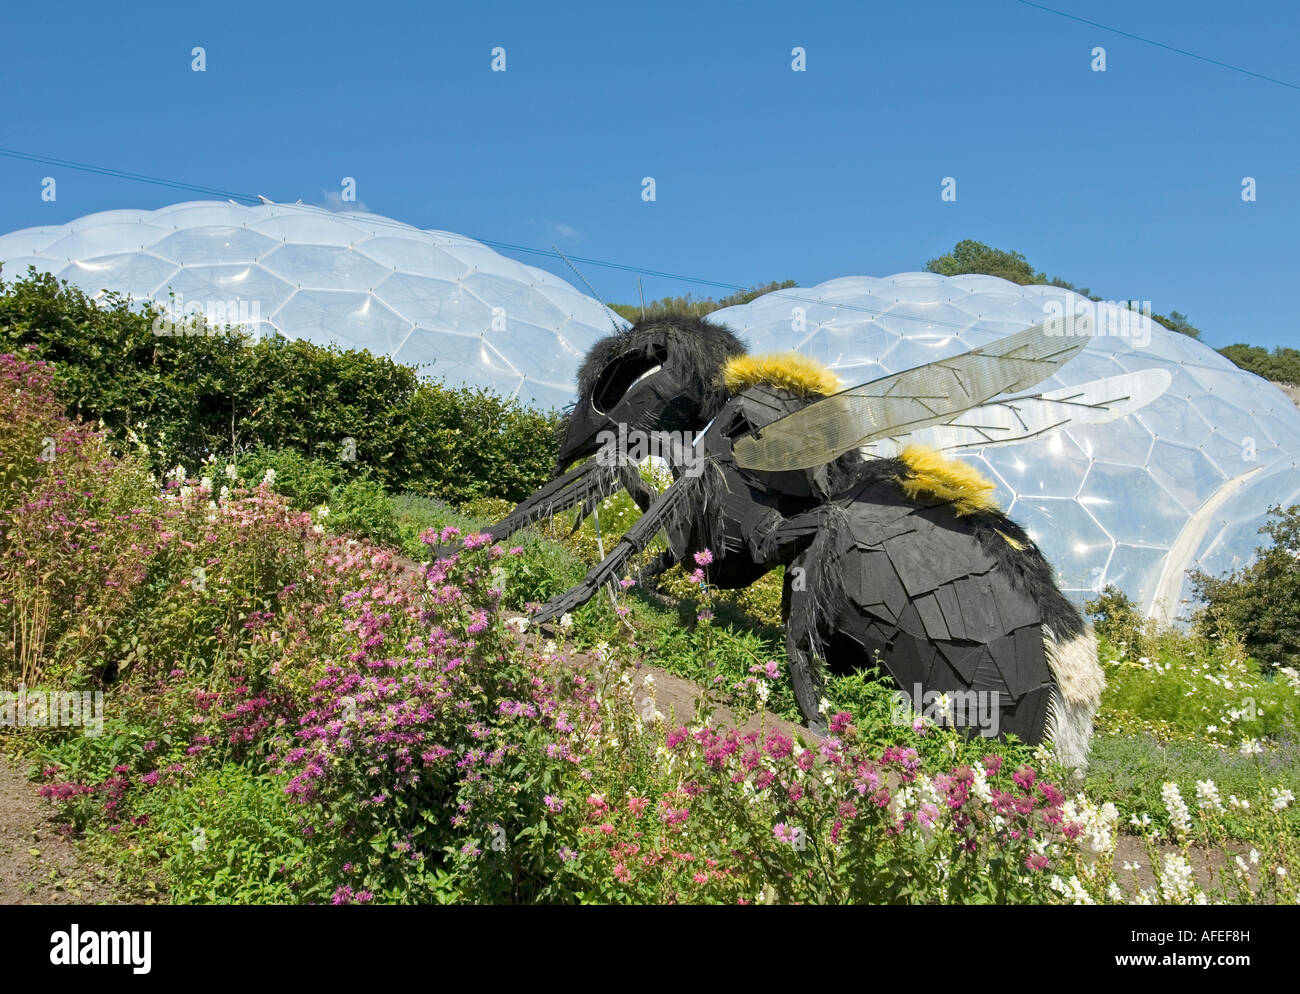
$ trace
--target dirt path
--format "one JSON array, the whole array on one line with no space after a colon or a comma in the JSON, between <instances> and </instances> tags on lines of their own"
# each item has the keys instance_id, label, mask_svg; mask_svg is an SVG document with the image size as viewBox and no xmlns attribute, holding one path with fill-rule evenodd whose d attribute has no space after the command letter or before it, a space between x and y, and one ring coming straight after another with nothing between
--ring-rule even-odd
<instances>
[{"instance_id":1,"label":"dirt path","mask_svg":"<svg viewBox=\"0 0 1300 994\"><path fill-rule=\"evenodd\" d=\"M74 841L58 832L56 823L50 819L54 809L39 796L37 786L25 777L21 768L6 756L0 754L0 904L53 905L106 904L118 903L102 871L88 860Z\"/></svg>"}]
</instances>

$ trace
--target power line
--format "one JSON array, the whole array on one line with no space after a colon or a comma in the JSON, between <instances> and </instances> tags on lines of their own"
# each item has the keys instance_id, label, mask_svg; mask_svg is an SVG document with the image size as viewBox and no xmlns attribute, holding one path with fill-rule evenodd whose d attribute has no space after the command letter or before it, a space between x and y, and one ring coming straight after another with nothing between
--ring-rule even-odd
<instances>
[{"instance_id":1,"label":"power line","mask_svg":"<svg viewBox=\"0 0 1300 994\"><path fill-rule=\"evenodd\" d=\"M107 167L75 162L38 154L0 148L0 156L62 167L120 179L200 193L233 201L244 201L252 205L269 204L281 209L289 209L331 217L347 217L348 213L300 203L276 203L262 196L239 193ZM549 250L469 235L459 236L501 251L543 256L563 262L573 269L573 262L673 281L738 292L753 289L744 285L673 273L588 257L566 256L553 249ZM781 290L775 290L766 295L800 303L880 316L888 311L844 302L830 302ZM916 315L894 312L891 317L962 331L968 329L969 325ZM407 231L422 230L397 220L371 214L364 214L365 224ZM593 291L593 299L604 306Z\"/></svg>"},{"instance_id":2,"label":"power line","mask_svg":"<svg viewBox=\"0 0 1300 994\"><path fill-rule=\"evenodd\" d=\"M253 203L260 202L258 197L156 177L115 169L70 161L32 153L0 148L0 155L12 158L57 166L111 177L124 179L206 194L227 199L244 200Z\"/></svg>"},{"instance_id":3,"label":"power line","mask_svg":"<svg viewBox=\"0 0 1300 994\"><path fill-rule=\"evenodd\" d=\"M1276 78L1183 49L1120 29L1027 0L1015 0L1017 3L1110 32L1181 55L1291 89L1300 90L1300 85Z\"/></svg>"}]
</instances>

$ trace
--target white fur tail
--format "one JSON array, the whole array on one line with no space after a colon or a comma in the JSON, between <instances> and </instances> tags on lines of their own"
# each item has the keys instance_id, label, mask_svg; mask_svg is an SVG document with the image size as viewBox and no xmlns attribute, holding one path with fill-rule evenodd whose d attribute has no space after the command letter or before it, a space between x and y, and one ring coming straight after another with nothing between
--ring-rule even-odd
<instances>
[{"instance_id":1,"label":"white fur tail","mask_svg":"<svg viewBox=\"0 0 1300 994\"><path fill-rule=\"evenodd\" d=\"M1093 730L1093 720L1100 703L1105 680L1098 658L1096 637L1090 627L1081 634L1059 643L1049 626L1042 626L1048 664L1057 685L1052 691L1045 738L1052 743L1057 759L1065 765L1078 769L1086 767Z\"/></svg>"}]
</instances>

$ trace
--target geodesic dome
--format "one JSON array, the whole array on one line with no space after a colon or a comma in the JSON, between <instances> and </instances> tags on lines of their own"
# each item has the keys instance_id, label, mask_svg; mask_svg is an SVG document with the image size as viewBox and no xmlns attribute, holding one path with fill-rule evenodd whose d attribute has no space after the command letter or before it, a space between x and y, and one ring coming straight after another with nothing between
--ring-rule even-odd
<instances>
[{"instance_id":1,"label":"geodesic dome","mask_svg":"<svg viewBox=\"0 0 1300 994\"><path fill-rule=\"evenodd\" d=\"M471 239L444 231L424 231L375 214L337 212L300 205L263 204L252 208L228 202L188 202L156 210L119 210L92 214L64 225L25 229L0 237L0 262L8 280L25 274L29 265L69 281L91 295L116 290L138 301L151 300L179 316L189 305L223 324L242 324L260 336L277 332L287 337L368 350L407 364L433 364L421 372L452 385L482 386L542 407L561 406L573 401L576 366L592 343L611 331L610 314L603 306L546 271L516 262Z\"/></svg>"},{"instance_id":2,"label":"geodesic dome","mask_svg":"<svg viewBox=\"0 0 1300 994\"><path fill-rule=\"evenodd\" d=\"M809 289L784 289L711 315L746 339L752 352L798 348L832 367L846 387L969 350L1063 314L1091 313L1096 331L1084 351L1033 391L1072 387L1125 372L1162 368L1170 374L1168 389L1148 405L1108 424L1066 426L1037 438L956 452L995 481L1003 508L1029 531L1056 569L1062 589L1078 602L1109 584L1117 585L1153 615L1172 620L1189 594L1185 571L1197 567L1216 575L1250 562L1269 506L1300 503L1300 412L1279 388L1239 368L1207 346L1115 305L1098 305L1059 287L1018 285L993 277L906 273L882 279L855 277L833 280Z\"/></svg>"}]
</instances>

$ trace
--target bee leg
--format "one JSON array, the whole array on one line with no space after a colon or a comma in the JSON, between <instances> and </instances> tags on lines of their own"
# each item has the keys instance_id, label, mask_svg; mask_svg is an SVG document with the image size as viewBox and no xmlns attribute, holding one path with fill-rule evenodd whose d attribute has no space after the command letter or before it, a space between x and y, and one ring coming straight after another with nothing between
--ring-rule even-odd
<instances>
[{"instance_id":1,"label":"bee leg","mask_svg":"<svg viewBox=\"0 0 1300 994\"><path fill-rule=\"evenodd\" d=\"M800 710L811 732L818 735L826 735L828 730L819 706L823 688L811 647L812 641L809 632L800 630L798 624L792 624L791 605L792 577L796 575L792 570L787 570L783 593L782 614L786 624L786 650L792 687Z\"/></svg>"},{"instance_id":2,"label":"bee leg","mask_svg":"<svg viewBox=\"0 0 1300 994\"><path fill-rule=\"evenodd\" d=\"M824 716L820 713L819 704L822 693L822 684L818 678L813 658L811 653L787 640L787 654L790 670L791 682L799 708L807 723L809 730L820 736L826 735L828 731Z\"/></svg>"}]
</instances>

